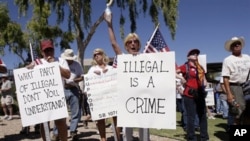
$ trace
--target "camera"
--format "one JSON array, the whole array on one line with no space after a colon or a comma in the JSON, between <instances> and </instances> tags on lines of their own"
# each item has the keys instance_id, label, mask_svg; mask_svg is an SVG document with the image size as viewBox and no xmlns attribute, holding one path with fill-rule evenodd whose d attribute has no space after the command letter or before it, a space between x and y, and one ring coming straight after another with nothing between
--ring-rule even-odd
<instances>
[{"instance_id":1,"label":"camera","mask_svg":"<svg viewBox=\"0 0 250 141\"><path fill-rule=\"evenodd\" d=\"M233 115L238 115L240 112L239 105L236 100L233 99L231 103L231 107L232 106L230 110L230 113Z\"/></svg>"},{"instance_id":2,"label":"camera","mask_svg":"<svg viewBox=\"0 0 250 141\"><path fill-rule=\"evenodd\" d=\"M199 97L198 96L198 91L195 89L191 88L188 90L188 94L194 97L195 98Z\"/></svg>"}]
</instances>

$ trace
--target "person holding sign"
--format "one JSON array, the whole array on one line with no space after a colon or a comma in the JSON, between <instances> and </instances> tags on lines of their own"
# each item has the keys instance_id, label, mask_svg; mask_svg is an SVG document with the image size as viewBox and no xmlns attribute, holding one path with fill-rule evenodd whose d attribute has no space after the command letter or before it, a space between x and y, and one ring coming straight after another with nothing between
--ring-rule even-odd
<instances>
[{"instance_id":1,"label":"person holding sign","mask_svg":"<svg viewBox=\"0 0 250 141\"><path fill-rule=\"evenodd\" d=\"M210 140L209 139L207 128L207 124L206 105L205 99L206 95L205 88L207 84L207 82L205 76L205 72L202 66L199 64L198 59L198 55L200 54L200 50L196 49L193 49L188 52L187 57L188 61L179 67L177 68L176 72L177 74L182 73L184 77L180 78L182 79L186 79L181 81L185 82L186 81L184 90L183 95L184 104L186 108L187 116L187 140L194 141L196 141L195 128L195 120L196 114L198 114L200 126L200 137L202 141Z\"/></svg>"},{"instance_id":2,"label":"person holding sign","mask_svg":"<svg viewBox=\"0 0 250 141\"><path fill-rule=\"evenodd\" d=\"M28 69L30 69L34 68L35 65L40 65L55 62L55 61L59 62L59 67L62 78L63 84L64 84L65 79L69 79L71 74L70 75L70 70L68 64L65 59L59 57L55 57L53 40L51 39L45 39L40 42L41 53L43 57L44 58L38 59L37 59L27 66ZM61 118L63 119L58 119L54 121L56 126L58 129L58 135L61 141L67 141L67 134L68 136L67 129L66 118ZM41 124L41 134L42 138L44 141L46 140L45 131L43 124Z\"/></svg>"},{"instance_id":3,"label":"person holding sign","mask_svg":"<svg viewBox=\"0 0 250 141\"><path fill-rule=\"evenodd\" d=\"M126 37L124 41L124 46L126 50L129 54L135 55L139 54L141 46L141 43L139 37L136 33L129 33ZM110 15L108 16L105 12L104 17L105 21L107 22L109 35L110 39L113 49L117 56L118 55L123 54L122 51L117 42L116 39L113 28L112 21L112 15ZM139 132L140 140L141 140L145 141L150 140L149 137L149 129L139 128ZM132 139L133 132L133 128L124 128L124 140L130 141L134 139ZM113 64L113 68L114 66L116 69L117 62L115 57Z\"/></svg>"},{"instance_id":4,"label":"person holding sign","mask_svg":"<svg viewBox=\"0 0 250 141\"><path fill-rule=\"evenodd\" d=\"M108 65L109 61L109 57L105 54L104 50L98 48L94 50L93 55L92 67L88 70L88 74L90 74L101 75L114 68L111 67L113 66ZM106 132L105 119L101 119L96 121L99 132L101 139L101 141L106 141Z\"/></svg>"}]
</instances>

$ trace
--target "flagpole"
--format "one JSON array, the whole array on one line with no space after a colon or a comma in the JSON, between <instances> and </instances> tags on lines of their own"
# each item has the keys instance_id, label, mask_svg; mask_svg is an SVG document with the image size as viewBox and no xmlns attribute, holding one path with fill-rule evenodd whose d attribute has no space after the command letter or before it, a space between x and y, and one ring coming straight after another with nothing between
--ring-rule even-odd
<instances>
[{"instance_id":1,"label":"flagpole","mask_svg":"<svg viewBox=\"0 0 250 141\"><path fill-rule=\"evenodd\" d=\"M43 125L44 126L45 138L46 141L51 141L50 136L48 122L44 122ZM34 57L32 45L29 39L30 52L32 60L32 63L34 61Z\"/></svg>"},{"instance_id":2,"label":"flagpole","mask_svg":"<svg viewBox=\"0 0 250 141\"><path fill-rule=\"evenodd\" d=\"M34 59L32 46L30 41L29 39L30 52L31 58L33 63Z\"/></svg>"}]
</instances>

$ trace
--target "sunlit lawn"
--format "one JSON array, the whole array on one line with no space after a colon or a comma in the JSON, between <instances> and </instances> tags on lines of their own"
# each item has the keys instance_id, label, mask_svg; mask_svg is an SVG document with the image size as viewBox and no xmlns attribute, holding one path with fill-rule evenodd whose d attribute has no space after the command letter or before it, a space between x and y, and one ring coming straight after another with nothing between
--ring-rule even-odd
<instances>
[{"instance_id":1,"label":"sunlit lawn","mask_svg":"<svg viewBox=\"0 0 250 141\"><path fill-rule=\"evenodd\" d=\"M225 119L223 119L219 116L218 118L217 116L215 120L211 119L208 119L208 129L210 140L211 141L228 141L228 135L225 131L227 124L227 120ZM186 140L185 138L186 134L183 130L181 126L180 127L181 115L178 111L176 116L177 118L177 123L176 130L169 130L163 129L159 130L155 129L150 129L150 134L159 135L157 136L162 136L170 138L175 139L182 141ZM199 132L196 132L196 133L199 138ZM164 122L163 120L162 122ZM165 122L167 122L166 120Z\"/></svg>"}]
</instances>

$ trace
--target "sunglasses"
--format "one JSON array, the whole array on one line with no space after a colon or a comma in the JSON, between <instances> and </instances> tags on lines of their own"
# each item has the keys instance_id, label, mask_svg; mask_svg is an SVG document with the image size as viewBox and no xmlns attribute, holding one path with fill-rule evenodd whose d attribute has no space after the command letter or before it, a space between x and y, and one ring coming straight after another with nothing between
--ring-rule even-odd
<instances>
[{"instance_id":1,"label":"sunglasses","mask_svg":"<svg viewBox=\"0 0 250 141\"><path fill-rule=\"evenodd\" d=\"M231 44L231 48L232 47L240 46L241 44L241 42L235 42Z\"/></svg>"},{"instance_id":2,"label":"sunglasses","mask_svg":"<svg viewBox=\"0 0 250 141\"><path fill-rule=\"evenodd\" d=\"M44 50L45 53L52 52L55 50L52 48L48 48Z\"/></svg>"},{"instance_id":3,"label":"sunglasses","mask_svg":"<svg viewBox=\"0 0 250 141\"><path fill-rule=\"evenodd\" d=\"M130 44L135 43L133 44L138 44L139 42L139 40L135 39L137 40L128 40L127 43Z\"/></svg>"},{"instance_id":4,"label":"sunglasses","mask_svg":"<svg viewBox=\"0 0 250 141\"><path fill-rule=\"evenodd\" d=\"M102 55L102 53L95 53L94 56L95 57L98 55Z\"/></svg>"}]
</instances>

